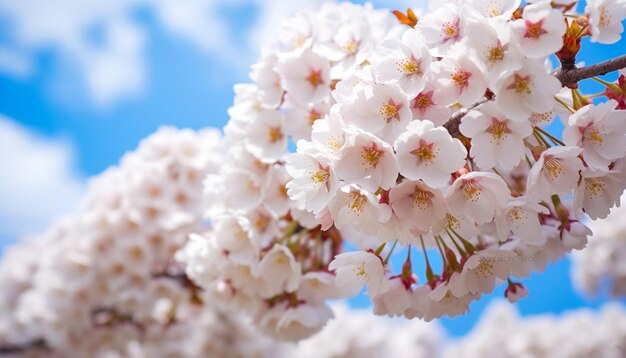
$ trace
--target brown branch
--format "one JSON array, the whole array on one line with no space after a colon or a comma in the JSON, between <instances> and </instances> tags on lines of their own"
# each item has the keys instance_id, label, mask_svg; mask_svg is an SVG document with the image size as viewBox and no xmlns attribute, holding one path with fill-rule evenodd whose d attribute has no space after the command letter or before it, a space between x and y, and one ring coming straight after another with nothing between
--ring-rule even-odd
<instances>
[{"instance_id":1,"label":"brown branch","mask_svg":"<svg viewBox=\"0 0 626 358\"><path fill-rule=\"evenodd\" d=\"M46 342L42 339L38 339L19 345L7 345L0 343L0 355L18 354L33 350L44 350L48 348Z\"/></svg>"},{"instance_id":2,"label":"brown branch","mask_svg":"<svg viewBox=\"0 0 626 358\"><path fill-rule=\"evenodd\" d=\"M564 66L556 72L555 76L561 83L565 87L575 84L581 80L609 73L626 67L626 54L612 59L596 64L579 68L567 66Z\"/></svg>"},{"instance_id":3,"label":"brown branch","mask_svg":"<svg viewBox=\"0 0 626 358\"><path fill-rule=\"evenodd\" d=\"M467 107L463 108L455 112L446 123L443 124L443 127L445 127L453 138L459 136L460 132L459 128L462 118L470 111L490 101L491 100L486 98Z\"/></svg>"}]
</instances>

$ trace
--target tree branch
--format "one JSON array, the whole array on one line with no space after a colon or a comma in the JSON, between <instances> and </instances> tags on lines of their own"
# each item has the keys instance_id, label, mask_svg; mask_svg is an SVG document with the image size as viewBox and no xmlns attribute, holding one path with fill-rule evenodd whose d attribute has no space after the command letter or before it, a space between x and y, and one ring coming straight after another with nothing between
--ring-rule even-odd
<instances>
[{"instance_id":1,"label":"tree branch","mask_svg":"<svg viewBox=\"0 0 626 358\"><path fill-rule=\"evenodd\" d=\"M462 118L470 111L490 101L491 100L486 98L467 107L463 108L455 112L446 123L443 124L443 127L445 127L453 138L459 136L460 132L459 128Z\"/></svg>"},{"instance_id":2,"label":"tree branch","mask_svg":"<svg viewBox=\"0 0 626 358\"><path fill-rule=\"evenodd\" d=\"M572 66L562 66L554 75L561 83L563 87L575 84L581 80L601 75L624 68L626 68L626 54L612 59L596 64L579 68ZM452 137L456 137L460 134L459 127L462 118L470 111L491 100L486 98L468 107L460 109L453 114L447 122L443 124Z\"/></svg>"},{"instance_id":3,"label":"tree branch","mask_svg":"<svg viewBox=\"0 0 626 358\"><path fill-rule=\"evenodd\" d=\"M574 67L572 68L563 67L556 72L555 76L561 83L565 87L576 83L581 80L601 75L624 68L626 68L626 54L612 59L596 64L579 68Z\"/></svg>"},{"instance_id":4,"label":"tree branch","mask_svg":"<svg viewBox=\"0 0 626 358\"><path fill-rule=\"evenodd\" d=\"M5 345L0 342L0 355L18 354L27 352L27 351L43 349L47 349L47 344L43 339L39 339L19 345Z\"/></svg>"}]
</instances>

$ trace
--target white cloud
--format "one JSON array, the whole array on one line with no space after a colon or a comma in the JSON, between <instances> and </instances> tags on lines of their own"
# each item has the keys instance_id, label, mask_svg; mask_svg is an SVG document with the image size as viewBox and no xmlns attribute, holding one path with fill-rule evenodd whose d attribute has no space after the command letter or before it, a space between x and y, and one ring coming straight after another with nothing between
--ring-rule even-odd
<instances>
[{"instance_id":1,"label":"white cloud","mask_svg":"<svg viewBox=\"0 0 626 358\"><path fill-rule=\"evenodd\" d=\"M9 32L15 45L11 58L27 58L44 49L51 49L58 52L67 66L74 68L84 80L89 97L99 106L106 106L128 95L139 92L143 87L145 79L145 69L143 56L144 38L144 30L130 18L134 5L138 1L112 0L2 0L0 4L0 13L8 17ZM13 63L0 61L0 65L6 73L16 69Z\"/></svg>"},{"instance_id":2,"label":"white cloud","mask_svg":"<svg viewBox=\"0 0 626 358\"><path fill-rule=\"evenodd\" d=\"M0 115L0 169L0 240L9 238L14 239L23 234L38 232L50 224L52 218L69 211L76 207L84 188L83 180L74 168L73 151L67 143L60 141L54 141L37 136L8 118Z\"/></svg>"},{"instance_id":3,"label":"white cloud","mask_svg":"<svg viewBox=\"0 0 626 358\"><path fill-rule=\"evenodd\" d=\"M70 70L61 73L56 89L67 90L67 75L80 78L88 96L97 106L104 107L141 92L146 85L147 77L146 61L144 52L149 32L145 24L132 17L139 10L151 11L165 30L187 40L213 57L230 65L232 69L240 74L248 72L250 64L258 57L261 46L275 39L281 20L302 9L321 5L321 0L83 0L1 0L0 5L0 14L7 18L9 42L15 46L0 49L0 71L23 77L34 71L31 65L32 57L41 51L51 49L60 55L62 67ZM224 13L224 8L239 8L250 11L258 10L255 23L247 23ZM376 6L404 9L410 4L416 6L425 4L426 0L375 0ZM236 37L233 29L240 30L250 33L248 40ZM69 97L75 98L71 90Z\"/></svg>"}]
</instances>

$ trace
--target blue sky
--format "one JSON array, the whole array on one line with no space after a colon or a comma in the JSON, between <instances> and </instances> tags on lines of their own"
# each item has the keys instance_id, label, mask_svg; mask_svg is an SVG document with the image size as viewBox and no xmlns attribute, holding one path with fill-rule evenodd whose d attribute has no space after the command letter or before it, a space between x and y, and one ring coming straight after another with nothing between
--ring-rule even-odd
<instances>
[{"instance_id":1,"label":"blue sky","mask_svg":"<svg viewBox=\"0 0 626 358\"><path fill-rule=\"evenodd\" d=\"M136 147L139 141L163 125L195 128L223 126L227 120L226 109L232 104L232 85L246 81L248 69L258 53L260 42L270 39L276 29L277 19L302 5L297 1L248 0L192 2L196 7L191 12L198 15L196 21L181 21L169 7L140 1L109 2L97 11L88 11L80 1L57 0L64 11L52 14L44 10L31 11L46 0L8 1L0 3L0 115L0 124L5 123L12 129L3 132L0 125L0 150L7 151L0 164L0 214L0 252L21 233L43 230L52 217L75 207L85 179L116 163L123 153ZM570 261L566 260L549 266L545 273L537 273L523 282L531 291L530 296L517 304L522 314L555 313L583 306L598 307L606 298L587 299L580 296L572 288L569 275ZM626 42L609 46L595 46L585 42L580 58L591 64L623 53ZM463 334L474 324L489 300L473 303L471 313L453 320L443 319L443 323L453 335ZM12 133L23 139L21 149L2 144L10 142L4 136ZM406 1L379 1L386 6L404 9ZM42 173L35 168L42 162L58 166ZM49 28L42 29L37 26L42 21L50 22ZM355 307L364 305L364 299L352 300ZM489 297L502 297L502 287ZM590 82L584 89L597 90L597 86ZM36 151L23 149L37 147Z\"/></svg>"}]
</instances>

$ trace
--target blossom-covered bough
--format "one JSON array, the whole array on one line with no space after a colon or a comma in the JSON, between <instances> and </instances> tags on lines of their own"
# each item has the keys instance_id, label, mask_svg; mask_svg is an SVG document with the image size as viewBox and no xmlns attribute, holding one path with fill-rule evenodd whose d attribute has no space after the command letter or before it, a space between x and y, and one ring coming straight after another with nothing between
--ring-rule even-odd
<instances>
[{"instance_id":1,"label":"blossom-covered bough","mask_svg":"<svg viewBox=\"0 0 626 358\"><path fill-rule=\"evenodd\" d=\"M395 14L406 27L394 28L372 46L371 55L350 63L352 71L341 71L342 78L329 78L346 60L335 60L317 41L335 42L347 30L341 25L334 38L313 35L296 53L278 54L273 76L281 86L284 101L321 101L321 83L328 98L324 112L316 112L311 130L294 136L298 152L282 157L286 134L279 125L283 114L291 124L290 111L275 106L273 116L267 115L262 96L268 92L257 79L256 94L239 92L227 130L240 138L231 142L237 155L257 162L228 169L229 175L207 182L214 203L209 210L213 216L226 213L227 231L218 223L210 239L185 252L188 274L202 286L213 285L214 289L253 311L262 326L278 336L292 339L312 333L328 317L319 303L324 298L354 296L366 285L376 313L429 319L466 312L470 303L506 281L506 297L513 302L529 293L518 280L577 249L583 249L591 232L582 221L585 214L594 220L605 218L626 187L626 177L622 173L626 151L623 73L617 84L593 77L626 67L626 56L582 68L575 66L582 38L608 45L620 39L626 3L622 1L588 1L583 13L575 13L577 2L532 1L522 7L519 1L429 1L429 12L419 20L412 12ZM260 204L269 213L275 197L268 197L267 190L280 191L291 210L278 224L280 233L268 242L253 227L256 219L234 218L232 214L247 215ZM272 169L280 168L280 189L264 182L259 163L273 163ZM607 87L603 93L585 94L578 87L578 80L593 78ZM314 272L324 294L313 297L308 289L302 292L303 277ZM412 270L412 258L423 257L426 267L423 283ZM400 271L391 269L389 259L393 252L407 255ZM560 136L546 129L558 115L565 128ZM352 244L358 250L339 253L332 238ZM257 70L252 78L267 78L272 71L268 65L256 65L254 70L266 69L264 77ZM430 264L437 255L444 264L439 272ZM353 30L351 44L364 45ZM240 112L256 109L254 120ZM311 61L314 53L331 62ZM309 247L332 247L322 253ZM298 217L308 218L296 225L291 220ZM320 265L302 266L309 259ZM554 70L550 58L561 62ZM284 34L299 33L290 28Z\"/></svg>"},{"instance_id":2,"label":"blossom-covered bough","mask_svg":"<svg viewBox=\"0 0 626 358\"><path fill-rule=\"evenodd\" d=\"M0 353L38 352L66 356L105 355L144 356L255 355L272 354L267 341L244 326L248 318L267 335L283 340L300 340L317 333L333 315L327 300L356 296L365 286L376 314L428 320L465 313L470 303L506 282L505 296L513 302L529 294L519 280L563 257L568 252L584 248L591 233L584 220L605 219L626 187L626 101L626 74L622 71L615 83L594 76L626 68L626 56L579 68L575 65L583 37L605 45L619 41L626 12L625 0L589 0L580 14L578 1L518 0L429 1L429 11L419 19L410 9L406 14L350 4L326 4L316 11L304 11L284 23L278 41L265 49L250 73L251 83L238 85L222 140L213 132L162 130L124 159L121 166L94 180L82 212L55 224L41 239L26 242L8 254L0 269L0 312L11 312L0 317ZM577 82L591 78L606 87L601 93L583 93ZM391 256L406 258L401 268L391 268ZM554 134L554 118L562 121L563 134ZM415 260L423 260L425 272L414 272ZM428 343L425 356L435 349Z\"/></svg>"},{"instance_id":3,"label":"blossom-covered bough","mask_svg":"<svg viewBox=\"0 0 626 358\"><path fill-rule=\"evenodd\" d=\"M185 243L190 232L202 230L202 178L216 171L221 158L219 150L220 134L215 130L192 131L163 128L144 140L136 151L125 156L119 166L111 168L91 181L84 203L77 213L58 221L41 236L24 242L8 251L0 269L0 355L61 357L132 356L251 356L255 351L270 353L269 341L248 328L248 323L240 316L226 314L200 299L200 289L185 277L181 267L174 260L173 254ZM248 345L238 345L238 340L247 341Z\"/></svg>"},{"instance_id":4,"label":"blossom-covered bough","mask_svg":"<svg viewBox=\"0 0 626 358\"><path fill-rule=\"evenodd\" d=\"M235 85L235 103L229 110L230 120L225 129L225 163L217 174L207 176L205 183L207 215L213 225L210 231L193 237L177 257L185 264L188 277L201 287L210 300L249 314L264 332L279 339L298 340L311 335L323 327L333 314L324 301L353 294L351 280L340 283L341 275L336 276L330 263L342 249L343 237L338 228L320 227L320 219L308 210L308 205L324 204L325 197L312 197L313 191L299 193L301 200L290 200L288 183L299 169L289 167L287 160L289 139L310 140L320 118L329 114L329 109L337 100L330 94L335 86L344 87L357 80L356 74L374 57L374 50L388 33L403 29L388 11L374 10L369 6L327 3L315 12L306 10L284 23L278 43L264 49L262 57L252 68L250 76L254 83ZM336 189L337 183L327 161L303 158L306 174L316 188ZM404 115L410 115L408 104L403 110ZM336 139L329 134L327 141L332 144Z\"/></svg>"}]
</instances>

